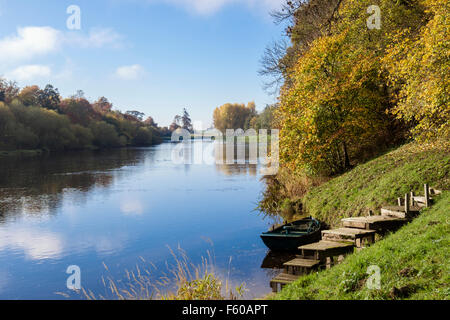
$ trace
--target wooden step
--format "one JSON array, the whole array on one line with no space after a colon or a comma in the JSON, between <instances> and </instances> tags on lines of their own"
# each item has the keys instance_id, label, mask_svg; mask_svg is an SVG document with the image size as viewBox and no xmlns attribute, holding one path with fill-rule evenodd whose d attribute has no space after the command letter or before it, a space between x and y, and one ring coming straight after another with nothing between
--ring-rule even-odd
<instances>
[{"instance_id":1,"label":"wooden step","mask_svg":"<svg viewBox=\"0 0 450 320\"><path fill-rule=\"evenodd\" d=\"M303 258L309 258L323 262L325 262L327 257L332 257L336 256L343 255L353 252L354 244L347 242L341 242L321 240L321 241L298 247L301 251Z\"/></svg>"},{"instance_id":2,"label":"wooden step","mask_svg":"<svg viewBox=\"0 0 450 320\"><path fill-rule=\"evenodd\" d=\"M364 246L368 244L371 244L375 242L375 238L376 230L367 230L352 228L337 228L339 229L327 230L322 231L322 240L331 241L347 241L352 243L359 248Z\"/></svg>"},{"instance_id":3,"label":"wooden step","mask_svg":"<svg viewBox=\"0 0 450 320\"><path fill-rule=\"evenodd\" d=\"M443 191L439 190L433 188L430 188L430 194L433 195L439 195L443 193L441 192Z\"/></svg>"},{"instance_id":4,"label":"wooden step","mask_svg":"<svg viewBox=\"0 0 450 320\"><path fill-rule=\"evenodd\" d=\"M420 208L426 207L427 205L426 197L422 196L414 196L413 199L416 206ZM433 203L433 198L429 197L428 201L428 205L432 205Z\"/></svg>"},{"instance_id":5,"label":"wooden step","mask_svg":"<svg viewBox=\"0 0 450 320\"><path fill-rule=\"evenodd\" d=\"M270 285L271 287L273 292L278 292L286 285L291 283L295 281L301 276L297 275L294 275L285 273L281 273L275 277L270 281Z\"/></svg>"},{"instance_id":6,"label":"wooden step","mask_svg":"<svg viewBox=\"0 0 450 320\"><path fill-rule=\"evenodd\" d=\"M287 274L296 275L302 275L306 274L315 269L319 267L321 261L312 259L297 258L283 264L284 267Z\"/></svg>"},{"instance_id":7,"label":"wooden step","mask_svg":"<svg viewBox=\"0 0 450 320\"><path fill-rule=\"evenodd\" d=\"M416 202L425 204L426 202L426 197L422 196L415 196L414 195L413 200ZM428 199L431 200L431 199L432 198Z\"/></svg>"},{"instance_id":8,"label":"wooden step","mask_svg":"<svg viewBox=\"0 0 450 320\"><path fill-rule=\"evenodd\" d=\"M402 206L386 206L381 208L381 215L383 216L390 217L394 217L404 219L409 219L419 214L421 208L417 207L411 207L408 212L408 213L405 212L405 208Z\"/></svg>"},{"instance_id":9,"label":"wooden step","mask_svg":"<svg viewBox=\"0 0 450 320\"><path fill-rule=\"evenodd\" d=\"M369 230L374 230L378 232L386 230L391 230L399 227L408 221L408 219L394 217L384 216L370 216L368 217L358 217L346 218L341 220L343 227L351 228L355 228Z\"/></svg>"}]
</instances>

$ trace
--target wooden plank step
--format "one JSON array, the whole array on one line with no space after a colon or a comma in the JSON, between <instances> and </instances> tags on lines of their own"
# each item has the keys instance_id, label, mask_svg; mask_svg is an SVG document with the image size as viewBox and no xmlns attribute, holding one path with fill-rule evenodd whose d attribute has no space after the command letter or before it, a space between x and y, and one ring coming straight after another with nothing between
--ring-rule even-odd
<instances>
[{"instance_id":1,"label":"wooden plank step","mask_svg":"<svg viewBox=\"0 0 450 320\"><path fill-rule=\"evenodd\" d=\"M270 281L270 285L272 289L273 292L277 292L281 290L284 286L291 283L295 281L301 276L297 275L294 275L285 273L281 273L275 277Z\"/></svg>"},{"instance_id":2,"label":"wooden plank step","mask_svg":"<svg viewBox=\"0 0 450 320\"><path fill-rule=\"evenodd\" d=\"M408 213L405 212L405 208L402 206L383 206L381 210L381 215L383 216L390 217L394 217L404 219L410 218L419 214L420 210L420 207L411 207L408 212Z\"/></svg>"},{"instance_id":3,"label":"wooden plank step","mask_svg":"<svg viewBox=\"0 0 450 320\"><path fill-rule=\"evenodd\" d=\"M310 259L296 258L283 264L285 266L301 267L312 268L319 265L320 263L320 261L318 260Z\"/></svg>"},{"instance_id":4,"label":"wooden plank step","mask_svg":"<svg viewBox=\"0 0 450 320\"><path fill-rule=\"evenodd\" d=\"M341 242L321 240L321 241L298 247L301 251L303 257L310 257L313 259L323 262L329 257L344 255L353 252L354 247L354 243L345 242Z\"/></svg>"},{"instance_id":5,"label":"wooden plank step","mask_svg":"<svg viewBox=\"0 0 450 320\"><path fill-rule=\"evenodd\" d=\"M346 241L350 242L354 244L358 247L362 247L365 244L371 244L375 242L375 238L376 230L367 230L352 228L337 228L339 229L327 230L322 230L322 240L333 241Z\"/></svg>"},{"instance_id":6,"label":"wooden plank step","mask_svg":"<svg viewBox=\"0 0 450 320\"><path fill-rule=\"evenodd\" d=\"M422 196L414 196L413 199L415 202L424 203L425 205L426 201L426 197ZM431 199L432 198L428 199L431 200Z\"/></svg>"},{"instance_id":7,"label":"wooden plank step","mask_svg":"<svg viewBox=\"0 0 450 320\"><path fill-rule=\"evenodd\" d=\"M302 275L310 273L312 270L316 269L320 266L320 262L319 260L309 259L300 258L296 258L294 259L289 261L283 264L285 268L285 272L288 274L295 275Z\"/></svg>"},{"instance_id":8,"label":"wooden plank step","mask_svg":"<svg viewBox=\"0 0 450 320\"><path fill-rule=\"evenodd\" d=\"M384 216L370 216L368 217L358 217L346 218L341 220L343 227L351 228L355 228L369 230L375 230L378 232L380 231L393 229L399 227L408 221L408 219L394 217Z\"/></svg>"},{"instance_id":9,"label":"wooden plank step","mask_svg":"<svg viewBox=\"0 0 450 320\"><path fill-rule=\"evenodd\" d=\"M297 280L300 277L297 275L293 275L285 273L281 273L279 274L271 280L271 282L285 284L291 283Z\"/></svg>"}]
</instances>

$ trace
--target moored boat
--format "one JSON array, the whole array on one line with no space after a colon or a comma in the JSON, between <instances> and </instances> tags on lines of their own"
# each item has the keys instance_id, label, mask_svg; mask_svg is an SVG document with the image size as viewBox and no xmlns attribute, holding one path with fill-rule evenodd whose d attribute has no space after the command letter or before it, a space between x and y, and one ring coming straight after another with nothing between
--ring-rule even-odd
<instances>
[{"instance_id":1,"label":"moored boat","mask_svg":"<svg viewBox=\"0 0 450 320\"><path fill-rule=\"evenodd\" d=\"M262 233L261 237L266 246L273 251L296 251L300 246L318 241L321 237L321 223L317 220L311 217L285 224L270 231Z\"/></svg>"}]
</instances>

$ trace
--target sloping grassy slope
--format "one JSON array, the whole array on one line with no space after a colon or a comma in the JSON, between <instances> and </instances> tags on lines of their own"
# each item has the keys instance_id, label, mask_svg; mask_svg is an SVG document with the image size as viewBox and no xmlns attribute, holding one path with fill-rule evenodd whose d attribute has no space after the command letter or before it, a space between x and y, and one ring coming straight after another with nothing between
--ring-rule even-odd
<instances>
[{"instance_id":1,"label":"sloping grassy slope","mask_svg":"<svg viewBox=\"0 0 450 320\"><path fill-rule=\"evenodd\" d=\"M395 204L397 198L412 190L423 195L423 184L427 183L431 186L439 189L450 190L450 153L448 149L441 147L423 147L411 143L358 166L352 170L325 183L318 187L311 189L305 196L303 200L304 209L308 215L311 215L332 226L337 226L344 217L367 215L369 208L378 213L381 206L387 204Z\"/></svg>"},{"instance_id":2,"label":"sloping grassy slope","mask_svg":"<svg viewBox=\"0 0 450 320\"><path fill-rule=\"evenodd\" d=\"M278 299L450 299L450 192L445 192L432 207L424 210L420 216L404 227L368 248L360 252L347 256L343 263L328 270L309 275L301 278L295 283L287 287L279 294L274 297ZM378 265L381 270L381 290L369 290L366 284L368 277L367 270L370 265Z\"/></svg>"}]
</instances>

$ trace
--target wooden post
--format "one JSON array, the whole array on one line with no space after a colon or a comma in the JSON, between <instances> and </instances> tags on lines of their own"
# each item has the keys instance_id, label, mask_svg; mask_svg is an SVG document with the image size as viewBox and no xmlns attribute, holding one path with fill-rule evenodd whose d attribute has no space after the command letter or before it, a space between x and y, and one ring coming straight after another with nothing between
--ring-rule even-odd
<instances>
[{"instance_id":1,"label":"wooden post","mask_svg":"<svg viewBox=\"0 0 450 320\"><path fill-rule=\"evenodd\" d=\"M429 188L428 184L425 184L424 187L425 191L424 189L425 193L425 206L428 207L429 207L429 201L430 203L429 199L430 201L429 196L430 196L429 193Z\"/></svg>"},{"instance_id":2,"label":"wooden post","mask_svg":"<svg viewBox=\"0 0 450 320\"><path fill-rule=\"evenodd\" d=\"M410 196L410 206L411 208L414 207L414 193L415 192L411 191Z\"/></svg>"},{"instance_id":3,"label":"wooden post","mask_svg":"<svg viewBox=\"0 0 450 320\"><path fill-rule=\"evenodd\" d=\"M402 205L402 200L399 196L398 201L398 206L401 207Z\"/></svg>"},{"instance_id":4,"label":"wooden post","mask_svg":"<svg viewBox=\"0 0 450 320\"><path fill-rule=\"evenodd\" d=\"M326 260L326 269L330 269L332 266L332 257L327 257Z\"/></svg>"},{"instance_id":5,"label":"wooden post","mask_svg":"<svg viewBox=\"0 0 450 320\"><path fill-rule=\"evenodd\" d=\"M409 200L410 195L408 194L409 193L405 194L405 212L407 215L410 211L410 198Z\"/></svg>"}]
</instances>

